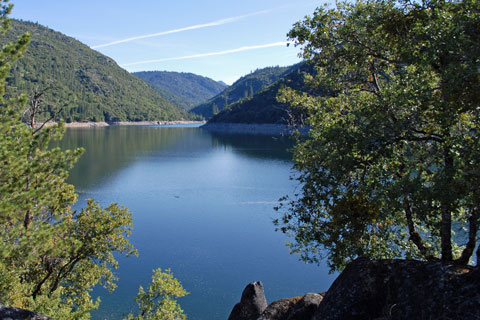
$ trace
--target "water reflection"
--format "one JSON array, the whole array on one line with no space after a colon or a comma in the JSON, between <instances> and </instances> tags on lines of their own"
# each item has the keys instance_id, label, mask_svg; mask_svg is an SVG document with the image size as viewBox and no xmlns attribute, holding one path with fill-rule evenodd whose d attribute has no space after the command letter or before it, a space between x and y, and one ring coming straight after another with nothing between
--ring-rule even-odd
<instances>
[{"instance_id":1,"label":"water reflection","mask_svg":"<svg viewBox=\"0 0 480 320\"><path fill-rule=\"evenodd\" d=\"M78 191L87 189L112 176L119 170L129 165L137 159L148 156L154 153L173 154L181 151L191 153L207 153L217 148L230 148L235 152L252 158L290 161L292 154L288 151L293 145L293 139L285 136L277 136L238 134L226 134L209 132L193 127L169 127L114 126L110 127L86 128L68 128L60 145L67 150L82 146L86 150L79 161L71 171L68 181L76 186Z\"/></svg>"},{"instance_id":2,"label":"water reflection","mask_svg":"<svg viewBox=\"0 0 480 320\"><path fill-rule=\"evenodd\" d=\"M290 161L293 155L288 151L294 146L294 140L292 137L284 136L255 135L249 134L232 134L212 132L207 133L211 135L212 141L212 147L216 148L221 146L226 147L232 147L234 151L250 157L260 159L283 160Z\"/></svg>"}]
</instances>

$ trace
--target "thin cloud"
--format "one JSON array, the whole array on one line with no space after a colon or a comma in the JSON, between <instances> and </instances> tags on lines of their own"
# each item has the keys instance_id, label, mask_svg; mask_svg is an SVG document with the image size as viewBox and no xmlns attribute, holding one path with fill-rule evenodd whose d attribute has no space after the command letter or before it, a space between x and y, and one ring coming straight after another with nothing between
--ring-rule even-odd
<instances>
[{"instance_id":1,"label":"thin cloud","mask_svg":"<svg viewBox=\"0 0 480 320\"><path fill-rule=\"evenodd\" d=\"M95 49L102 48L119 44L133 41L142 39L155 37L192 30L204 28L208 27L224 25L225 24L234 22L245 18L257 15L268 13L272 11L273 10L264 10L251 13L244 15L233 17L223 19L207 23L190 26L182 28L165 31L157 33L150 34L132 37L119 40L99 45L93 46L90 48Z\"/></svg>"},{"instance_id":2,"label":"thin cloud","mask_svg":"<svg viewBox=\"0 0 480 320\"><path fill-rule=\"evenodd\" d=\"M120 65L123 67L135 65L162 62L168 61L181 60L191 59L210 56L222 55L239 52L259 49L280 46L286 46L293 42L287 41L278 42L260 45L250 46L246 46L238 48L221 51L205 53L186 56L175 57L159 59L141 61L124 64Z\"/></svg>"}]
</instances>

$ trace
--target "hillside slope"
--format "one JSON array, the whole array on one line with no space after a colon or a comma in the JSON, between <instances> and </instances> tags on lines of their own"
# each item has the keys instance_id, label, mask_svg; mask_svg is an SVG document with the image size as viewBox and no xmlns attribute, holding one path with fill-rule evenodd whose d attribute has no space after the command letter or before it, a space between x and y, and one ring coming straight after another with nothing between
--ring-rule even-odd
<instances>
[{"instance_id":1,"label":"hillside slope","mask_svg":"<svg viewBox=\"0 0 480 320\"><path fill-rule=\"evenodd\" d=\"M299 111L290 110L288 104L281 103L276 100L278 92L282 87L286 86L299 91L307 91L304 79L304 74L313 72L312 66L305 63L300 63L289 68L289 72L270 86L264 88L260 91L250 98L241 100L229 106L210 119L208 123L252 123L287 124L292 121L291 116Z\"/></svg>"},{"instance_id":2,"label":"hillside slope","mask_svg":"<svg viewBox=\"0 0 480 320\"><path fill-rule=\"evenodd\" d=\"M218 82L212 79L191 73L186 73L163 71L145 71L141 72L134 72L132 74L142 79L146 82L156 91L171 103L187 111L199 104L204 102L225 90L228 86L223 83Z\"/></svg>"},{"instance_id":3,"label":"hillside slope","mask_svg":"<svg viewBox=\"0 0 480 320\"><path fill-rule=\"evenodd\" d=\"M44 97L44 105L47 113L52 113L59 110L59 117L68 121L108 121L177 120L191 118L187 113L169 103L143 81L121 68L110 58L95 51L78 41L72 38L35 23L12 20L10 29L1 41L14 41L19 35L27 32L31 33L31 42L23 58L19 60L13 68L10 76L7 80L8 84L7 93L13 95L20 93L31 95L35 90L42 91L47 88Z\"/></svg>"},{"instance_id":4,"label":"hillside slope","mask_svg":"<svg viewBox=\"0 0 480 320\"><path fill-rule=\"evenodd\" d=\"M242 77L229 87L227 88L221 93L208 101L195 107L190 111L202 115L207 119L211 118L216 112L220 111L229 105L243 99L251 97L263 88L273 83L282 77L290 71L290 67L275 67L270 67L256 70L252 73Z\"/></svg>"}]
</instances>

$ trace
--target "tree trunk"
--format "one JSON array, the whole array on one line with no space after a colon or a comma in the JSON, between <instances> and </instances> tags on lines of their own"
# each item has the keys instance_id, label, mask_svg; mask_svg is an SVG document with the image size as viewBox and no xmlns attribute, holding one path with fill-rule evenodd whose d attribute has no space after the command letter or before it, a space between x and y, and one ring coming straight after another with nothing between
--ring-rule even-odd
<instances>
[{"instance_id":1,"label":"tree trunk","mask_svg":"<svg viewBox=\"0 0 480 320\"><path fill-rule=\"evenodd\" d=\"M441 260L444 262L449 262L453 260L451 238L452 234L451 230L452 220L452 215L451 211L452 207L451 202L450 195L443 195L444 199L441 199L441 226L440 230L441 242ZM445 181L444 186L450 185L453 181L453 163L454 159L450 152L450 148L446 146L444 151L445 171Z\"/></svg>"},{"instance_id":2,"label":"tree trunk","mask_svg":"<svg viewBox=\"0 0 480 320\"><path fill-rule=\"evenodd\" d=\"M405 216L407 221L407 225L409 233L409 240L413 242L417 247L421 253L427 260L431 260L433 258L432 257L428 252L427 248L424 246L423 241L421 237L418 233L415 228L413 217L411 209L410 204L406 196L403 197L403 201L405 208Z\"/></svg>"}]
</instances>

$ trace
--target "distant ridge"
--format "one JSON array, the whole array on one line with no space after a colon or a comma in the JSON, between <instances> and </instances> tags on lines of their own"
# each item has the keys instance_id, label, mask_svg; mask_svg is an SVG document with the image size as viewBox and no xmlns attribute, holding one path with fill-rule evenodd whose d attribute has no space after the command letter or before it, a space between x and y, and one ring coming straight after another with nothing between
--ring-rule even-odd
<instances>
[{"instance_id":1,"label":"distant ridge","mask_svg":"<svg viewBox=\"0 0 480 320\"><path fill-rule=\"evenodd\" d=\"M288 87L300 91L307 91L307 87L305 83L305 74L313 73L313 67L304 62L291 66L288 70L282 77L268 87L265 87L250 98L241 100L230 105L209 120L207 124L222 123L268 124L291 124L293 114L299 115L299 110L290 110L289 105L277 101L277 97L279 90L283 87Z\"/></svg>"},{"instance_id":2,"label":"distant ridge","mask_svg":"<svg viewBox=\"0 0 480 320\"><path fill-rule=\"evenodd\" d=\"M291 67L280 67L269 67L257 70L247 75L242 77L229 87L219 94L208 101L193 108L191 112L199 114L208 119L209 119L217 112L225 108L225 106L229 105L243 99L251 98L256 93L265 87L273 83L288 73Z\"/></svg>"},{"instance_id":3,"label":"distant ridge","mask_svg":"<svg viewBox=\"0 0 480 320\"><path fill-rule=\"evenodd\" d=\"M220 93L228 87L225 83L216 81L209 78L191 73L186 73L163 71L143 71L141 72L134 72L133 74L147 82L151 87L171 103L187 111L199 104L204 102Z\"/></svg>"},{"instance_id":4,"label":"distant ridge","mask_svg":"<svg viewBox=\"0 0 480 320\"><path fill-rule=\"evenodd\" d=\"M13 68L10 76L7 80L7 94L12 95L23 93L30 95L36 90L51 88L44 93L44 105L47 116L62 108L58 115L68 122L79 121L104 121L108 122L119 121L170 120L191 119L190 115L167 101L140 79L132 75L120 67L110 58L91 49L86 45L72 38L38 24L16 20L11 20L11 28L2 39L2 45L6 41L14 41L18 36L27 32L31 33L31 42L23 58L18 61Z\"/></svg>"}]
</instances>

